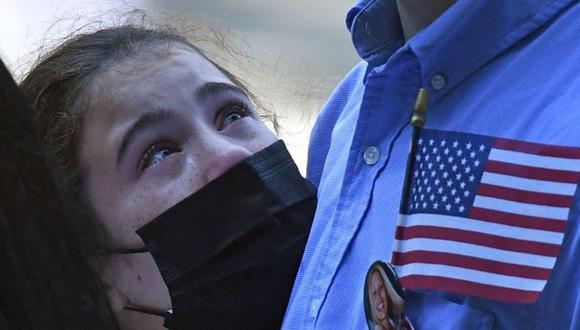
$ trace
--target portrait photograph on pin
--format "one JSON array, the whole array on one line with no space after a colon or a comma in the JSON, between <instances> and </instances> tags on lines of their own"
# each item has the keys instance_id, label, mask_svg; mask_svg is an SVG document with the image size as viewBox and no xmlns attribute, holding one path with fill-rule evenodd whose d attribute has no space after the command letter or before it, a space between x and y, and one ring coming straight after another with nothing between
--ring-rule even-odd
<instances>
[{"instance_id":1,"label":"portrait photograph on pin","mask_svg":"<svg viewBox=\"0 0 580 330\"><path fill-rule=\"evenodd\" d=\"M369 267L364 285L364 309L369 330L409 330L414 329L405 315L405 304L403 291L395 270L391 264L381 261L376 261Z\"/></svg>"}]
</instances>

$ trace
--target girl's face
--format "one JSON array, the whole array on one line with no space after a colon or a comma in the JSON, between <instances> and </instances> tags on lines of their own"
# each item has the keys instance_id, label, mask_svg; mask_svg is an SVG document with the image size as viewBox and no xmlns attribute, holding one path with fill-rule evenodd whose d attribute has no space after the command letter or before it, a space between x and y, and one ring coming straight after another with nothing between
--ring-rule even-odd
<instances>
[{"instance_id":1,"label":"girl's face","mask_svg":"<svg viewBox=\"0 0 580 330\"><path fill-rule=\"evenodd\" d=\"M385 320L388 314L388 301L384 282L379 272L375 271L371 276L370 286L369 289L371 297L373 309L373 313L379 321Z\"/></svg>"},{"instance_id":2,"label":"girl's face","mask_svg":"<svg viewBox=\"0 0 580 330\"><path fill-rule=\"evenodd\" d=\"M172 206L211 181L237 162L275 142L277 138L258 118L247 95L211 63L196 52L184 46L174 45L168 48L148 49L134 59L116 65L97 77L89 95L88 110L83 122L83 132L80 143L81 164L86 180L86 191L95 210L112 236L112 248L136 248L144 245L135 231ZM133 274L122 280L116 280L129 301L146 306L168 308L167 288L155 289L160 277L149 254L118 257L121 268L134 270ZM162 295L166 301L158 302ZM146 297L137 299L137 295Z\"/></svg>"},{"instance_id":3,"label":"girl's face","mask_svg":"<svg viewBox=\"0 0 580 330\"><path fill-rule=\"evenodd\" d=\"M148 54L118 65L101 75L97 80L84 124L81 145L81 163L85 172L88 195L98 214L110 230L117 247L138 247L144 245L134 231L215 178L237 162L273 143L277 138L258 118L246 94L212 64L197 53L184 47L174 46L167 49L147 50Z\"/></svg>"}]
</instances>

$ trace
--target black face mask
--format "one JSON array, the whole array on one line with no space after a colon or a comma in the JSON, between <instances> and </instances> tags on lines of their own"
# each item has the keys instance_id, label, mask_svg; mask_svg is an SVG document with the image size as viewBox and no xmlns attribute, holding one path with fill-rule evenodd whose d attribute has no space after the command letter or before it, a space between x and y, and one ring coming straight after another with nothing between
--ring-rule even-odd
<instances>
[{"instance_id":1,"label":"black face mask","mask_svg":"<svg viewBox=\"0 0 580 330\"><path fill-rule=\"evenodd\" d=\"M165 314L165 326L170 329L220 329L224 328L273 329L280 328L311 225L316 205L316 193L311 184L302 177L281 140L241 162L137 231L154 259L169 290L172 303L172 312ZM133 310L149 312L140 308L127 307Z\"/></svg>"}]
</instances>

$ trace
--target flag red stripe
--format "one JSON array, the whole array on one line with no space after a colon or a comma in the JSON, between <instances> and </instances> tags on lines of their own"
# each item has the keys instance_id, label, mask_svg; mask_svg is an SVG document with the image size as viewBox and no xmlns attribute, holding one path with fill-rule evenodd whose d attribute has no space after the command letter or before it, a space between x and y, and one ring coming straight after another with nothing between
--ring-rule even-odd
<instances>
[{"instance_id":1,"label":"flag red stripe","mask_svg":"<svg viewBox=\"0 0 580 330\"><path fill-rule=\"evenodd\" d=\"M531 204L535 204L548 206L569 208L571 205L573 200L573 196L567 196L552 194L535 192L523 190L515 189L481 183L477 191L477 195L492 197L513 201Z\"/></svg>"},{"instance_id":2,"label":"flag red stripe","mask_svg":"<svg viewBox=\"0 0 580 330\"><path fill-rule=\"evenodd\" d=\"M417 263L440 264L478 270L493 273L541 280L545 280L549 277L551 270L547 269L513 264L495 261L475 257L456 255L458 254L448 253L428 251L413 251L405 253L393 252L392 261L394 265L403 265L413 263Z\"/></svg>"},{"instance_id":3,"label":"flag red stripe","mask_svg":"<svg viewBox=\"0 0 580 330\"><path fill-rule=\"evenodd\" d=\"M575 147L557 146L543 144L496 138L493 144L493 148L509 150L513 151L553 157L580 159L580 148Z\"/></svg>"},{"instance_id":4,"label":"flag red stripe","mask_svg":"<svg viewBox=\"0 0 580 330\"><path fill-rule=\"evenodd\" d=\"M532 229L536 229L563 233L566 229L566 221L536 217L519 215L503 212L479 208L473 207L470 212L469 218L507 225Z\"/></svg>"},{"instance_id":5,"label":"flag red stripe","mask_svg":"<svg viewBox=\"0 0 580 330\"><path fill-rule=\"evenodd\" d=\"M572 183L577 184L580 180L580 172L567 171L563 170L557 170L534 167L515 164L492 160L488 160L485 166L485 171L490 172L514 176L540 180L559 182Z\"/></svg>"},{"instance_id":6,"label":"flag red stripe","mask_svg":"<svg viewBox=\"0 0 580 330\"><path fill-rule=\"evenodd\" d=\"M520 290L489 285L442 277L417 275L412 275L401 278L401 283L404 289L426 289L452 292L489 299L518 303L534 303L539 296L540 292Z\"/></svg>"},{"instance_id":7,"label":"flag red stripe","mask_svg":"<svg viewBox=\"0 0 580 330\"><path fill-rule=\"evenodd\" d=\"M450 228L431 226L420 226L404 227L398 226L396 232L396 238L400 240L404 240L416 238L421 238L438 239L468 243L495 248L505 250L554 257L558 257L560 246L558 245L510 238L470 231Z\"/></svg>"}]
</instances>

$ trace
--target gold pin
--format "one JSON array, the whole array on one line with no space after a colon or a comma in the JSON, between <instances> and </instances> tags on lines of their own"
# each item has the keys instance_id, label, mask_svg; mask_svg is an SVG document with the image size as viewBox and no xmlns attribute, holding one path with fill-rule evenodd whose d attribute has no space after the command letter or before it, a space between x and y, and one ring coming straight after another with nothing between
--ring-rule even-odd
<instances>
[{"instance_id":1,"label":"gold pin","mask_svg":"<svg viewBox=\"0 0 580 330\"><path fill-rule=\"evenodd\" d=\"M412 128L411 146L408 157L406 171L403 186L402 195L400 203L400 212L401 214L405 213L409 200L412 183L413 175L412 175L415 164L415 155L417 151L420 134L425 122L428 100L427 91L423 88L421 88L418 93L416 99L411 120Z\"/></svg>"},{"instance_id":2,"label":"gold pin","mask_svg":"<svg viewBox=\"0 0 580 330\"><path fill-rule=\"evenodd\" d=\"M421 88L418 93L416 98L415 105L413 111L413 115L411 121L411 123L414 127L421 128L424 126L428 102L428 96L427 91L423 88Z\"/></svg>"}]
</instances>

